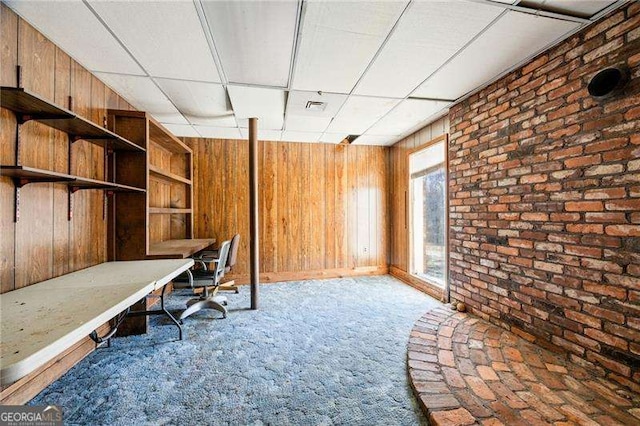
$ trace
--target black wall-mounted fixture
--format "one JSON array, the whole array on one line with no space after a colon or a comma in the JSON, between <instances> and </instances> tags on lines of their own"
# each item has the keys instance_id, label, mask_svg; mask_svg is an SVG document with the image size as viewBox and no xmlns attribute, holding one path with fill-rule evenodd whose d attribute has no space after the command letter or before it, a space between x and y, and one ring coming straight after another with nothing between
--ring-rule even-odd
<instances>
[{"instance_id":1,"label":"black wall-mounted fixture","mask_svg":"<svg viewBox=\"0 0 640 426\"><path fill-rule=\"evenodd\" d=\"M611 67L606 68L596 73L589 82L587 88L590 95L597 100L604 100L612 97L620 93L629 80L629 74L628 69L622 66Z\"/></svg>"}]
</instances>

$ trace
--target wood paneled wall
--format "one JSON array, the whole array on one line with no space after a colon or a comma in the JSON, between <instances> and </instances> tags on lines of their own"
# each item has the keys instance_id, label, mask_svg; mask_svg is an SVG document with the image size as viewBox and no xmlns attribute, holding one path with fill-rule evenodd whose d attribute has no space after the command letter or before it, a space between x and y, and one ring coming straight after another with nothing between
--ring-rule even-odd
<instances>
[{"instance_id":1,"label":"wood paneled wall","mask_svg":"<svg viewBox=\"0 0 640 426\"><path fill-rule=\"evenodd\" d=\"M14 186L10 179L2 177L0 181L0 241L0 267L1 291L5 292L105 261L106 223L103 219L103 193L99 191L78 191L73 196L73 218L70 222L67 217L68 201L66 186L53 184L30 184L21 189L20 220L16 224L13 220ZM22 86L66 108L71 95L73 111L101 125L107 108L131 108L125 101L41 34L2 4L1 9L1 69L0 84L7 86L17 86L16 66L21 65ZM68 135L35 122L28 122L21 127L21 165L36 167L100 179L104 176L103 148L81 141L73 143L71 169L68 171ZM15 164L16 119L13 113L3 109L1 113L1 137L0 164Z\"/></svg>"},{"instance_id":2,"label":"wood paneled wall","mask_svg":"<svg viewBox=\"0 0 640 426\"><path fill-rule=\"evenodd\" d=\"M261 282L374 273L387 273L389 240L388 183L388 148L379 147L324 144L261 142L259 159L260 201L260 256ZM231 236L236 232L241 233L241 246L233 276L241 282L247 282L249 272L248 227L249 223L248 176L248 141L186 138L185 142L194 150L195 212L195 238L213 237L220 241Z\"/></svg>"},{"instance_id":3,"label":"wood paneled wall","mask_svg":"<svg viewBox=\"0 0 640 426\"><path fill-rule=\"evenodd\" d=\"M0 177L0 291L5 292L106 261L106 223L103 219L103 193L98 191L78 191L73 196L74 219L68 220L68 199L67 186L45 183L31 184L21 188L20 219L16 224L13 219L14 199L14 186L10 178ZM17 86L16 66L20 64L22 71L22 86L64 107L68 107L68 98L72 97L73 111L101 125L107 108L131 109L129 104L3 4L0 4L0 84L4 86ZM82 141L74 143L72 150L72 168L68 170L68 138L66 134L35 122L28 122L21 127L21 164L94 178L102 179L104 174L103 148ZM61 366L70 366L91 350L93 345L83 342L68 351L72 355L44 374L40 374L44 369L28 376L2 392L2 403L24 402L65 371ZM0 164L15 164L16 119L11 111L0 109ZM32 381L39 382L33 386L27 386Z\"/></svg>"},{"instance_id":4,"label":"wood paneled wall","mask_svg":"<svg viewBox=\"0 0 640 426\"><path fill-rule=\"evenodd\" d=\"M390 261L389 266L390 273L413 286L440 299L440 292L434 292L432 288L413 278L408 271L408 250L407 209L408 183L407 156L410 151L425 144L430 141L449 132L449 118L445 116L393 145L390 149L389 184L391 189L390 194L390 209L392 213L390 217Z\"/></svg>"}]
</instances>

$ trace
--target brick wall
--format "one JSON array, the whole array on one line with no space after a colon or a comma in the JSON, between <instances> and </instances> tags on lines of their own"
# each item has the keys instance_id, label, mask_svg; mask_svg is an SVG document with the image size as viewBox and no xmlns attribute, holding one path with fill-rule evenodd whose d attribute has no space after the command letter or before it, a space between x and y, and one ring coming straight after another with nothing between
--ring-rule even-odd
<instances>
[{"instance_id":1,"label":"brick wall","mask_svg":"<svg viewBox=\"0 0 640 426\"><path fill-rule=\"evenodd\" d=\"M540 344L567 350L572 360L639 390L640 387L640 4L633 3L548 51L497 82L451 108L450 168L451 268L451 298L464 301L473 312ZM587 82L596 71L613 64L628 64L633 78L623 95L599 104L587 94Z\"/></svg>"}]
</instances>

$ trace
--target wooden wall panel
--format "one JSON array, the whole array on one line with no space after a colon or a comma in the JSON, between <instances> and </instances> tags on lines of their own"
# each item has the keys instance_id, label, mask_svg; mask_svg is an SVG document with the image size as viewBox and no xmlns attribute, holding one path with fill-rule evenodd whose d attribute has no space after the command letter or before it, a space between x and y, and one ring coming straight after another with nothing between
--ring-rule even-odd
<instances>
[{"instance_id":1,"label":"wooden wall panel","mask_svg":"<svg viewBox=\"0 0 640 426\"><path fill-rule=\"evenodd\" d=\"M0 257L2 291L8 291L104 261L106 224L103 218L103 193L98 191L79 191L73 195L74 217L70 222L67 217L68 199L66 186L51 184L34 184L25 186L21 192L21 217L18 223L13 222L14 192L12 182L7 178L0 178L2 202L0 221L2 237ZM4 85L17 86L16 66L20 65L22 86L64 107L69 107L69 96L72 97L72 110L102 126L107 104L122 108L131 108L124 100L4 5L0 5L2 24L1 54L2 58L0 82ZM72 144L72 167L69 171L69 143L67 135L35 122L29 122L21 127L21 136L20 164L101 179L104 177L104 149L81 140ZM15 164L16 119L10 111L2 109L0 115L2 127L0 158L2 164Z\"/></svg>"},{"instance_id":2,"label":"wooden wall panel","mask_svg":"<svg viewBox=\"0 0 640 426\"><path fill-rule=\"evenodd\" d=\"M106 225L103 219L103 197L100 191L78 191L73 195L74 218L68 221L68 194L66 186L53 184L30 184L21 189L21 215L19 223L13 222L14 186L9 178L0 177L0 292L6 292L105 261ZM69 95L73 100L72 110L101 125L107 106L122 109L132 109L130 105L4 5L0 3L0 84L14 87L18 84L16 66L21 65L21 85L65 108L69 107ZM35 122L29 122L21 127L21 164L101 179L104 175L103 149L82 141L74 143L72 149L72 167L69 171L69 143L67 135ZM0 397L1 403L24 403L93 349L93 343L87 338L66 355L61 355L44 368L2 390ZM0 164L15 164L15 140L17 126L14 113L0 108Z\"/></svg>"},{"instance_id":3,"label":"wooden wall panel","mask_svg":"<svg viewBox=\"0 0 640 426\"><path fill-rule=\"evenodd\" d=\"M296 279L343 275L386 272L388 247L387 225L383 221L388 217L387 190L387 148L376 147L274 142L260 142L259 168L260 178L259 203L261 207L260 230L260 246L262 281ZM248 280L248 141L186 138L185 142L194 150L196 191L195 196L195 238L213 237L220 241L240 231L243 243L240 248L238 262L233 274L241 283Z\"/></svg>"}]
</instances>

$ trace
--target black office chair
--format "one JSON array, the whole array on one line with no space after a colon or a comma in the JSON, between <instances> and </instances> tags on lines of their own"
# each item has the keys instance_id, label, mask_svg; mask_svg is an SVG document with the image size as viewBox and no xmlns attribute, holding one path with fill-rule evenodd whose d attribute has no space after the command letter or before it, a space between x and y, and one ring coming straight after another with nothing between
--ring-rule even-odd
<instances>
[{"instance_id":1,"label":"black office chair","mask_svg":"<svg viewBox=\"0 0 640 426\"><path fill-rule=\"evenodd\" d=\"M202 251L193 256L193 258L196 263L201 265L204 270L210 269L211 263L216 262L219 257L219 249L216 250ZM230 272L236 264L240 239L240 234L235 234L231 240L230 250L225 267L225 274ZM229 280L221 283L218 288L221 291L234 291L236 294L239 293L238 286L236 285L234 280Z\"/></svg>"},{"instance_id":2,"label":"black office chair","mask_svg":"<svg viewBox=\"0 0 640 426\"><path fill-rule=\"evenodd\" d=\"M197 312L203 309L214 309L222 313L225 319L227 315L227 310L225 306L228 303L226 297L216 295L218 291L221 281L224 276L231 243L230 241L225 241L220 245L219 252L219 258L209 263L213 266L213 270L199 270L189 271L189 275L188 286L194 291L198 288L203 288L202 294L198 297L187 301L187 309L183 311L179 318L180 321ZM178 284L179 288L182 281L174 281L174 285Z\"/></svg>"}]
</instances>

